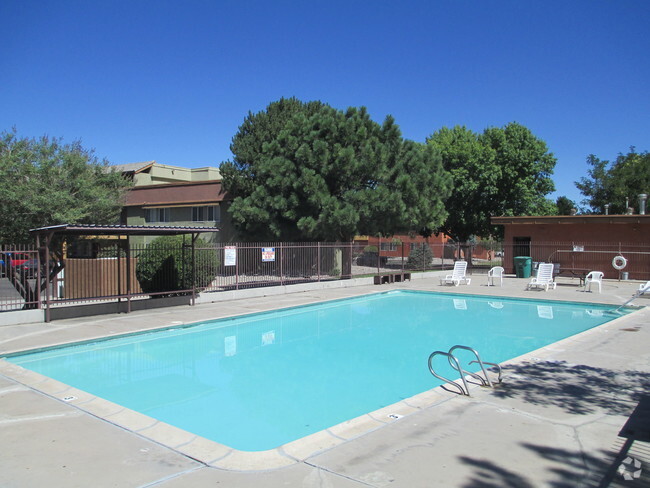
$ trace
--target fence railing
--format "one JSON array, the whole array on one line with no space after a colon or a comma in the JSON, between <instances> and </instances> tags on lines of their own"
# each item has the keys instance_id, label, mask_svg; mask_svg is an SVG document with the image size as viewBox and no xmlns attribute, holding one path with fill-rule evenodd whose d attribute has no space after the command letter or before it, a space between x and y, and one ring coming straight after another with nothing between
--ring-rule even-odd
<instances>
[{"instance_id":1,"label":"fence railing","mask_svg":"<svg viewBox=\"0 0 650 488\"><path fill-rule=\"evenodd\" d=\"M562 270L597 270L605 272L605 278L650 280L650 246L637 244L575 243L558 242L505 244L497 241L483 241L468 243L405 243L388 240L382 246L370 246L357 243L297 243L275 242L226 244L192 249L190 245L161 249L153 246L131 246L127 254L123 244L104 245L93 248L92 256L64 258L58 262L53 256L48 258L50 269L46 272L45 257L33 246L0 246L0 311L47 308L106 301L139 300L172 295L191 295L249 288L346 279L396 272L413 272L451 269L455 260L464 259L469 262L469 274L484 273L494 266L503 266L507 273L514 273L514 256L530 256L533 262L553 262ZM619 271L612 268L612 258L623 255L627 261L626 269Z\"/></svg>"}]
</instances>

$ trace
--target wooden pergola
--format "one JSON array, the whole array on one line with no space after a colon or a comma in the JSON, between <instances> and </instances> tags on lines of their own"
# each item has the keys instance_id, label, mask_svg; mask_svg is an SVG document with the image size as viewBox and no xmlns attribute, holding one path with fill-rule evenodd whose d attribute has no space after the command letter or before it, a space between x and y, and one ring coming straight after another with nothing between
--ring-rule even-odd
<instances>
[{"instance_id":1,"label":"wooden pergola","mask_svg":"<svg viewBox=\"0 0 650 488\"><path fill-rule=\"evenodd\" d=\"M43 284L39 278L37 295L38 307L41 308L40 292L45 290L46 312L46 322L50 321L51 281L63 268L61 259L58 265L53 267L50 264L50 256L56 253L52 246L56 236L107 236L116 238L120 240L125 236L127 245L125 247L127 271L126 276L126 294L116 296L118 299L127 298L127 313L131 311L132 288L130 267L131 263L130 247L127 239L132 236L191 235L191 244L192 262L194 262L195 254L195 244L199 235L205 233L214 233L219 232L219 228L209 227L169 226L139 226L117 225L69 224L54 225L30 230L30 234L35 235L37 248L41 250L41 240L44 239L45 257L44 268L47 272ZM192 306L195 302L196 287L193 279L192 294Z\"/></svg>"}]
</instances>

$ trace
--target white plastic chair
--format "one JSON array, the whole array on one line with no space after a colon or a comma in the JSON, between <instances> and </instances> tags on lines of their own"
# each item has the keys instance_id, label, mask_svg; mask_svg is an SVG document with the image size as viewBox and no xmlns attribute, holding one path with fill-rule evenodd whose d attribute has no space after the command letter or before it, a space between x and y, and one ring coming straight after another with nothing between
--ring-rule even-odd
<instances>
[{"instance_id":1,"label":"white plastic chair","mask_svg":"<svg viewBox=\"0 0 650 488\"><path fill-rule=\"evenodd\" d=\"M639 295L641 295L645 293L650 293L650 281L649 281L644 284L640 284L639 287L639 292L638 290Z\"/></svg>"},{"instance_id":2,"label":"white plastic chair","mask_svg":"<svg viewBox=\"0 0 650 488\"><path fill-rule=\"evenodd\" d=\"M553 273L554 265L551 263L540 263L537 269L537 273L535 277L533 277L527 286L527 290L533 287L537 287L539 288L543 287L547 292L549 287L556 288L556 284L553 280Z\"/></svg>"},{"instance_id":3,"label":"white plastic chair","mask_svg":"<svg viewBox=\"0 0 650 488\"><path fill-rule=\"evenodd\" d=\"M602 280L604 275L604 272L595 271L591 271L586 275L585 280L585 291L591 291L591 285L595 283L598 285L598 292L601 293Z\"/></svg>"},{"instance_id":4,"label":"white plastic chair","mask_svg":"<svg viewBox=\"0 0 650 488\"><path fill-rule=\"evenodd\" d=\"M495 286L495 280L499 278L500 286L503 286L503 278L504 268L499 266L491 268L488 272L487 276L488 280L488 286Z\"/></svg>"},{"instance_id":5,"label":"white plastic chair","mask_svg":"<svg viewBox=\"0 0 650 488\"><path fill-rule=\"evenodd\" d=\"M455 286L459 286L460 283L463 282L468 285L470 284L472 278L467 278L465 274L467 266L467 261L456 261L454 264L454 268L451 274L446 275L444 278L440 277L440 284L452 284Z\"/></svg>"}]
</instances>

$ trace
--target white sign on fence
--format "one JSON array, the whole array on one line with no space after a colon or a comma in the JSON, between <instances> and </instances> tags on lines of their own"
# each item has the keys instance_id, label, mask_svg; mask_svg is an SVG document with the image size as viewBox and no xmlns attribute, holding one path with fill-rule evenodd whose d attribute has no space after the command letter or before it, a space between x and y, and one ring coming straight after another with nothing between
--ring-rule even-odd
<instances>
[{"instance_id":1,"label":"white sign on fence","mask_svg":"<svg viewBox=\"0 0 650 488\"><path fill-rule=\"evenodd\" d=\"M274 262L275 260L275 248L271 247L269 248L262 248L262 262Z\"/></svg>"},{"instance_id":2,"label":"white sign on fence","mask_svg":"<svg viewBox=\"0 0 650 488\"><path fill-rule=\"evenodd\" d=\"M234 266L236 265L237 253L237 248L234 246L226 246L224 249L224 265L227 266Z\"/></svg>"}]
</instances>

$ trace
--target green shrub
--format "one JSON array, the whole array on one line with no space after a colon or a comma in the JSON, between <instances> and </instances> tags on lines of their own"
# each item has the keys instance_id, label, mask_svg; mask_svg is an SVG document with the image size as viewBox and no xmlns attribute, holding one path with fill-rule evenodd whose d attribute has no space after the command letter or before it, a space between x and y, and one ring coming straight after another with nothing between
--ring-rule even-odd
<instances>
[{"instance_id":1,"label":"green shrub","mask_svg":"<svg viewBox=\"0 0 650 488\"><path fill-rule=\"evenodd\" d=\"M410 253L407 262L407 268L412 269L427 269L430 265L434 256L433 253L428 245L425 245L414 248Z\"/></svg>"},{"instance_id":2,"label":"green shrub","mask_svg":"<svg viewBox=\"0 0 650 488\"><path fill-rule=\"evenodd\" d=\"M183 236L164 236L156 239L138 256L136 268L136 276L144 293L158 293L192 289L192 256L191 245L183 245ZM203 288L209 285L215 277L218 266L218 260L216 250L212 249L199 249L207 247L205 241L197 238L195 245L195 260L196 264L195 277L195 285L199 288Z\"/></svg>"}]
</instances>

